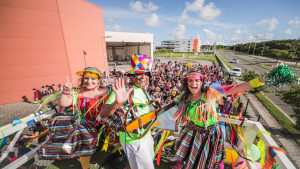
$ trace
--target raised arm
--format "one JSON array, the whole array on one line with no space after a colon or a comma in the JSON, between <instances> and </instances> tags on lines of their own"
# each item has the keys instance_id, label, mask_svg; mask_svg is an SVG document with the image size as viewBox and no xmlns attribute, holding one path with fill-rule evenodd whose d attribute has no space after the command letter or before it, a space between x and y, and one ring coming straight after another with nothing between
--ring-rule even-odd
<instances>
[{"instance_id":1,"label":"raised arm","mask_svg":"<svg viewBox=\"0 0 300 169\"><path fill-rule=\"evenodd\" d=\"M127 100L128 100L129 97L131 92L132 92L133 88L132 88L127 91L125 85L123 77L118 79L116 79L114 84L112 86L113 92L110 97L106 104L103 105L99 114L101 118L109 117L109 116L113 115L117 108ZM114 97L116 98L113 98ZM115 101L112 101L113 100Z\"/></svg>"},{"instance_id":2,"label":"raised arm","mask_svg":"<svg viewBox=\"0 0 300 169\"><path fill-rule=\"evenodd\" d=\"M71 80L73 81L71 82L70 83L68 77L66 77L67 83L64 85L62 95L59 100L59 105L63 107L67 107L71 105L73 101L74 100L70 97L69 97L71 93L72 87L75 79Z\"/></svg>"},{"instance_id":3,"label":"raised arm","mask_svg":"<svg viewBox=\"0 0 300 169\"><path fill-rule=\"evenodd\" d=\"M258 87L262 85L264 85L264 81L265 81L264 77L259 77L261 78L250 80L252 81L241 83L243 84L240 84L236 87L231 90L230 89L227 93L226 91L226 96L227 96L238 93L239 92L248 90L252 88ZM284 63L276 63L276 64L272 66L272 70L276 67L281 65Z\"/></svg>"},{"instance_id":4,"label":"raised arm","mask_svg":"<svg viewBox=\"0 0 300 169\"><path fill-rule=\"evenodd\" d=\"M226 91L226 96L227 96L238 93L239 92L248 90L256 86L251 86L250 82L245 82L240 84L239 85L231 90L230 89L227 93ZM261 77L258 79L253 79L256 80L256 81L258 85L260 81L261 85L265 84L264 83L264 79L265 78Z\"/></svg>"}]
</instances>

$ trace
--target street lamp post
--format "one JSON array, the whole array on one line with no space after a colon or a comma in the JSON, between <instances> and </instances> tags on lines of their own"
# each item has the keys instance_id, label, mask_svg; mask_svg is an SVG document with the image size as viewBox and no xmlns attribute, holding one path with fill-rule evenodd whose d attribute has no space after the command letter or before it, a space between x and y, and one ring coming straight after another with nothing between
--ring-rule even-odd
<instances>
[{"instance_id":1,"label":"street lamp post","mask_svg":"<svg viewBox=\"0 0 300 169\"><path fill-rule=\"evenodd\" d=\"M253 53L254 56L256 45L256 41L255 43Z\"/></svg>"},{"instance_id":2,"label":"street lamp post","mask_svg":"<svg viewBox=\"0 0 300 169\"><path fill-rule=\"evenodd\" d=\"M104 46L104 39L106 38L110 38L113 36L108 35L100 38L102 38L102 43L103 55L104 61L105 71L102 73L106 73L104 75L105 77L104 78L108 80L108 77L109 73L107 72L106 63L105 51Z\"/></svg>"},{"instance_id":3,"label":"street lamp post","mask_svg":"<svg viewBox=\"0 0 300 169\"><path fill-rule=\"evenodd\" d=\"M248 53L249 55L251 44L252 43L249 43L249 46Z\"/></svg>"},{"instance_id":4,"label":"street lamp post","mask_svg":"<svg viewBox=\"0 0 300 169\"><path fill-rule=\"evenodd\" d=\"M264 44L261 55L262 57L263 55L265 45L265 41Z\"/></svg>"},{"instance_id":5,"label":"street lamp post","mask_svg":"<svg viewBox=\"0 0 300 169\"><path fill-rule=\"evenodd\" d=\"M235 43L234 46L233 53L234 55L235 49Z\"/></svg>"},{"instance_id":6,"label":"street lamp post","mask_svg":"<svg viewBox=\"0 0 300 169\"><path fill-rule=\"evenodd\" d=\"M253 57L255 53L256 43L256 38L259 36L255 36L255 43L253 52L252 59L253 61Z\"/></svg>"}]
</instances>

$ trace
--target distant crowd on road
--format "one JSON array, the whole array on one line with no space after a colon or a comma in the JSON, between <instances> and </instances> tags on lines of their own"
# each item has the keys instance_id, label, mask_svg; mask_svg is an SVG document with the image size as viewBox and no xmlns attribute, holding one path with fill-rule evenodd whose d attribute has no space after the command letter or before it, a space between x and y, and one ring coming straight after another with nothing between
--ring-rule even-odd
<instances>
[{"instance_id":1,"label":"distant crowd on road","mask_svg":"<svg viewBox=\"0 0 300 169\"><path fill-rule=\"evenodd\" d=\"M163 104L168 104L174 101L172 100L181 93L181 84L182 84L180 80L184 77L190 72L199 72L203 74L206 78L204 81L204 88L209 88L209 86L217 81L220 81L222 86L229 85L233 84L233 79L230 77L225 77L225 73L220 66L216 65L215 64L211 66L198 64L185 63L181 63L169 61L168 63L163 63L158 60L153 64L151 75L149 79L149 83L147 86L147 91L152 99L160 101ZM229 114L241 114L237 112L232 112L233 108L233 105L230 97L224 97L222 102L216 105L219 112ZM124 77L127 85L131 79L127 76L123 70L118 70L117 71L115 67L110 73L111 76L116 78L120 77Z\"/></svg>"},{"instance_id":2,"label":"distant crowd on road","mask_svg":"<svg viewBox=\"0 0 300 169\"><path fill-rule=\"evenodd\" d=\"M61 84L58 84L58 90L55 86L55 84L50 85L42 86L42 91L37 90L36 88L33 88L34 98L35 102L36 101L44 97L55 93L59 91L62 91L63 90L63 86L62 88Z\"/></svg>"},{"instance_id":3,"label":"distant crowd on road","mask_svg":"<svg viewBox=\"0 0 300 169\"><path fill-rule=\"evenodd\" d=\"M190 63L186 64L169 61L168 63L164 63L156 62L153 69L147 91L153 99L159 100L163 103L169 104L177 95L181 93L181 84L180 80L190 72L193 71L202 73L206 78L204 81L203 87L208 88L210 84L217 82L215 81L220 81L222 85L227 85L232 84L232 78L225 78L225 72L219 66L215 65L210 66L206 65L196 64L192 64Z\"/></svg>"}]
</instances>

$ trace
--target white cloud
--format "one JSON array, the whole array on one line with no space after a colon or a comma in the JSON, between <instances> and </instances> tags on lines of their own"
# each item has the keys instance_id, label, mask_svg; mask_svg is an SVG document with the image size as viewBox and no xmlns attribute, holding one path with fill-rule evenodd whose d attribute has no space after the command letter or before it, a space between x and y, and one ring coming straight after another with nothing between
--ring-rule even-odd
<instances>
[{"instance_id":1,"label":"white cloud","mask_svg":"<svg viewBox=\"0 0 300 169\"><path fill-rule=\"evenodd\" d=\"M275 34L264 33L266 34L257 34L256 36L252 35L248 35L248 40L251 41L261 41L272 40L274 35Z\"/></svg>"},{"instance_id":2,"label":"white cloud","mask_svg":"<svg viewBox=\"0 0 300 169\"><path fill-rule=\"evenodd\" d=\"M146 18L145 21L145 25L149 27L160 27L162 23L160 21L158 16L156 15L158 14L153 13L155 14L152 14L150 18Z\"/></svg>"},{"instance_id":3,"label":"white cloud","mask_svg":"<svg viewBox=\"0 0 300 169\"><path fill-rule=\"evenodd\" d=\"M241 34L243 32L239 29L238 29L233 33L237 34Z\"/></svg>"},{"instance_id":4,"label":"white cloud","mask_svg":"<svg viewBox=\"0 0 300 169\"><path fill-rule=\"evenodd\" d=\"M120 25L115 25L111 27L110 26L106 26L106 27L109 31L118 32L122 31L123 30Z\"/></svg>"},{"instance_id":5,"label":"white cloud","mask_svg":"<svg viewBox=\"0 0 300 169\"><path fill-rule=\"evenodd\" d=\"M178 18L178 21L181 22L186 21L189 17L185 9Z\"/></svg>"},{"instance_id":6,"label":"white cloud","mask_svg":"<svg viewBox=\"0 0 300 169\"><path fill-rule=\"evenodd\" d=\"M114 22L114 18L110 17L108 17L107 16L106 21L110 22Z\"/></svg>"},{"instance_id":7,"label":"white cloud","mask_svg":"<svg viewBox=\"0 0 300 169\"><path fill-rule=\"evenodd\" d=\"M156 4L155 6L152 2L147 3L149 4L144 4L143 2L139 1L133 2L131 1L129 5L130 9L135 12L150 12L155 11L159 8Z\"/></svg>"},{"instance_id":8,"label":"white cloud","mask_svg":"<svg viewBox=\"0 0 300 169\"><path fill-rule=\"evenodd\" d=\"M286 34L291 35L292 33L293 32L289 29L288 28L285 32Z\"/></svg>"},{"instance_id":9,"label":"white cloud","mask_svg":"<svg viewBox=\"0 0 300 169\"><path fill-rule=\"evenodd\" d=\"M232 34L248 34L250 32L248 30L244 30L238 29Z\"/></svg>"},{"instance_id":10,"label":"white cloud","mask_svg":"<svg viewBox=\"0 0 300 169\"><path fill-rule=\"evenodd\" d=\"M294 25L298 26L300 23L300 21L298 17L294 18L296 19L290 20L288 24L293 25Z\"/></svg>"},{"instance_id":11,"label":"white cloud","mask_svg":"<svg viewBox=\"0 0 300 169\"><path fill-rule=\"evenodd\" d=\"M275 18L271 18L273 19L266 19L262 20L259 22L255 23L255 25L263 25L268 24L269 25L268 30L269 32L273 31L276 27L277 24L279 24L279 21Z\"/></svg>"},{"instance_id":12,"label":"white cloud","mask_svg":"<svg viewBox=\"0 0 300 169\"><path fill-rule=\"evenodd\" d=\"M217 34L208 29L203 29L204 32L206 36L206 39L211 42L213 42L217 41Z\"/></svg>"},{"instance_id":13,"label":"white cloud","mask_svg":"<svg viewBox=\"0 0 300 169\"><path fill-rule=\"evenodd\" d=\"M185 31L186 30L185 25L181 24L177 24L179 25L173 30L169 32L168 31L168 35L174 36L176 39L179 39L184 37Z\"/></svg>"},{"instance_id":14,"label":"white cloud","mask_svg":"<svg viewBox=\"0 0 300 169\"><path fill-rule=\"evenodd\" d=\"M186 2L186 9L185 7L184 12L186 11L195 12L198 16L200 18L206 20L216 20L217 17L221 14L221 10L214 5L216 4L212 3L212 2L207 5L204 5L204 1L206 0L196 0L192 3Z\"/></svg>"},{"instance_id":15,"label":"white cloud","mask_svg":"<svg viewBox=\"0 0 300 169\"><path fill-rule=\"evenodd\" d=\"M121 20L132 19L144 19L145 16L143 14L139 15L135 15L137 14L132 12L128 9L118 8L113 7L113 8L106 7L108 8L103 8L103 15L105 19L107 19L117 21L121 19Z\"/></svg>"}]
</instances>

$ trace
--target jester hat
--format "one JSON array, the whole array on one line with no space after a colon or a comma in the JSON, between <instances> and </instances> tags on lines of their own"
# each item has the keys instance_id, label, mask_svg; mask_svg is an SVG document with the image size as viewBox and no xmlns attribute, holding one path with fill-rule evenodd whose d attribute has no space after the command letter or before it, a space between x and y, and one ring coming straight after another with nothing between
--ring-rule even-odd
<instances>
[{"instance_id":1,"label":"jester hat","mask_svg":"<svg viewBox=\"0 0 300 169\"><path fill-rule=\"evenodd\" d=\"M80 76L82 76L86 73L90 73L95 74L100 78L104 77L103 76L102 74L97 68L93 67L87 67L82 71L78 71L76 74Z\"/></svg>"},{"instance_id":2,"label":"jester hat","mask_svg":"<svg viewBox=\"0 0 300 169\"><path fill-rule=\"evenodd\" d=\"M134 54L132 55L131 64L131 70L125 74L130 74L143 73L147 73L149 72L150 74L152 63L152 57L150 56L145 55L141 54Z\"/></svg>"}]
</instances>

